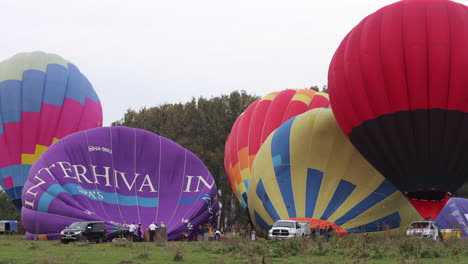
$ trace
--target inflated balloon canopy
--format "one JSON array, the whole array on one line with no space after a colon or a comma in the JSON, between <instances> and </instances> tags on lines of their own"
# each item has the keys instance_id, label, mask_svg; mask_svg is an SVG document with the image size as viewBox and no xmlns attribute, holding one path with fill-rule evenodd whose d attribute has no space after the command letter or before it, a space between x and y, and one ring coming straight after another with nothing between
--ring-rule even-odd
<instances>
[{"instance_id":1,"label":"inflated balloon canopy","mask_svg":"<svg viewBox=\"0 0 468 264\"><path fill-rule=\"evenodd\" d=\"M248 205L248 189L253 161L261 145L272 132L282 124L291 118L308 110L320 107L326 107L330 105L327 94L309 89L288 89L283 91L273 92L254 102L237 118L228 137L225 147L225 161L224 159L226 173L234 193L245 209Z\"/></svg>"},{"instance_id":2,"label":"inflated balloon canopy","mask_svg":"<svg viewBox=\"0 0 468 264\"><path fill-rule=\"evenodd\" d=\"M101 126L102 122L102 110L100 101L89 81L78 69L75 65L54 54L39 52L18 54L0 63L0 187L4 189L18 210L21 210L21 192L31 166L44 151L54 142L74 132Z\"/></svg>"},{"instance_id":3,"label":"inflated balloon canopy","mask_svg":"<svg viewBox=\"0 0 468 264\"><path fill-rule=\"evenodd\" d=\"M328 76L328 84L333 111L342 130L361 153L376 169L410 199L419 201L413 203L423 216L435 218L448 200L446 195L454 192L467 180L468 170L468 136L468 78L466 71L468 64L467 47L468 9L466 5L446 0L404 0L389 5L366 17L345 37L335 53L330 65Z\"/></svg>"},{"instance_id":4,"label":"inflated balloon canopy","mask_svg":"<svg viewBox=\"0 0 468 264\"><path fill-rule=\"evenodd\" d=\"M249 191L249 208L252 222L259 228L268 231L275 221L282 219L301 218L310 222L312 227L331 227L340 233L347 232L357 233L364 232L373 232L396 228L405 227L412 221L422 218L402 193L371 166L352 145L339 128L330 108L321 108L312 110L292 118L273 132L264 143L257 154L253 165Z\"/></svg>"},{"instance_id":5,"label":"inflated balloon canopy","mask_svg":"<svg viewBox=\"0 0 468 264\"><path fill-rule=\"evenodd\" d=\"M31 239L57 239L62 229L74 222L85 221L105 221L109 234L134 222L142 224L144 230L153 222L164 222L167 228L168 238L172 240L179 239L183 233L190 233L199 225L211 223L215 225L219 206L216 185L212 176L201 160L191 152L170 140L145 130L122 127L103 127L76 133L66 137L53 145L38 159L32 167L23 191L22 220L27 232L27 237Z\"/></svg>"}]
</instances>

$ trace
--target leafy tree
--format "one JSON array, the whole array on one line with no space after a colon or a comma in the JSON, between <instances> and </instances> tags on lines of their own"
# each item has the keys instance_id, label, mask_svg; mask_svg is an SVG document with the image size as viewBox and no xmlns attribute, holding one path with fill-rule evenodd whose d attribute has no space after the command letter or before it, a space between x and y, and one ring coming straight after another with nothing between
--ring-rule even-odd
<instances>
[{"instance_id":1,"label":"leafy tree","mask_svg":"<svg viewBox=\"0 0 468 264\"><path fill-rule=\"evenodd\" d=\"M321 91L321 92L328 93L328 85L323 85Z\"/></svg>"},{"instance_id":2,"label":"leafy tree","mask_svg":"<svg viewBox=\"0 0 468 264\"><path fill-rule=\"evenodd\" d=\"M465 180L465 184L460 187L454 194L455 198L456 197L468 198L468 178L466 182Z\"/></svg>"},{"instance_id":3,"label":"leafy tree","mask_svg":"<svg viewBox=\"0 0 468 264\"><path fill-rule=\"evenodd\" d=\"M0 220L19 220L20 216L18 212L14 206L8 198L8 196L5 191L4 191L0 189Z\"/></svg>"}]
</instances>

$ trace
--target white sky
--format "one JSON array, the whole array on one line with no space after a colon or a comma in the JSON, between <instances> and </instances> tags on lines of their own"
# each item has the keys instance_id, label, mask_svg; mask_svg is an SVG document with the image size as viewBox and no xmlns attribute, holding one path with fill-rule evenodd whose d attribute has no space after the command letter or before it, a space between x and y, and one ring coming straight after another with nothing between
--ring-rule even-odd
<instances>
[{"instance_id":1,"label":"white sky","mask_svg":"<svg viewBox=\"0 0 468 264\"><path fill-rule=\"evenodd\" d=\"M396 1L391 0L311 1L240 0L236 1L210 0L134 0L130 1L108 0L85 0L75 1L53 0L0 0L0 32L1 36L0 61L9 58L19 52L39 50L57 54L77 65L92 83L103 105L104 126L122 118L128 108L138 110L145 106L155 106L165 103L187 102L193 97L203 96L208 98L242 89L252 94L262 96L270 92L290 88L302 88L326 84L328 67L334 52L345 35L366 16L380 8Z\"/></svg>"}]
</instances>

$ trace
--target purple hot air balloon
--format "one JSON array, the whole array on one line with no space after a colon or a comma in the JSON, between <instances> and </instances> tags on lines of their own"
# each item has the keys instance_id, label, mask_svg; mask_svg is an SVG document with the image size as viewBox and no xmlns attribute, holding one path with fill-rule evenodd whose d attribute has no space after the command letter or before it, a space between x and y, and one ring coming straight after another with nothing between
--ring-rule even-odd
<instances>
[{"instance_id":1,"label":"purple hot air balloon","mask_svg":"<svg viewBox=\"0 0 468 264\"><path fill-rule=\"evenodd\" d=\"M169 240L177 240L185 233L192 233L198 225L210 223L214 225L219 207L216 184L208 169L196 155L172 141L145 130L122 127L102 127L75 133L62 139L48 149L33 165L23 190L22 203L22 219L29 239L58 239L62 229L74 222L87 221L105 221L108 233L120 228L124 228L133 222L142 224L144 230L154 221L159 224L162 220L166 225Z\"/></svg>"}]
</instances>

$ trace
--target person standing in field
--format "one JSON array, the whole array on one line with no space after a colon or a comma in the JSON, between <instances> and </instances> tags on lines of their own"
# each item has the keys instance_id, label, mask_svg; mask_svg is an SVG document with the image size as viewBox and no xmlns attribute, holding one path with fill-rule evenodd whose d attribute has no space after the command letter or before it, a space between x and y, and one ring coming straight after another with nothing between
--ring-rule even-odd
<instances>
[{"instance_id":1,"label":"person standing in field","mask_svg":"<svg viewBox=\"0 0 468 264\"><path fill-rule=\"evenodd\" d=\"M138 240L140 243L143 239L143 237L141 224L140 222L137 227L137 232Z\"/></svg>"},{"instance_id":2,"label":"person standing in field","mask_svg":"<svg viewBox=\"0 0 468 264\"><path fill-rule=\"evenodd\" d=\"M155 222L152 222L149 226L149 240L150 242L154 242L156 232L157 224L156 226Z\"/></svg>"},{"instance_id":3,"label":"person standing in field","mask_svg":"<svg viewBox=\"0 0 468 264\"><path fill-rule=\"evenodd\" d=\"M212 240L213 236L213 228L211 224L208 224L208 240Z\"/></svg>"},{"instance_id":4,"label":"person standing in field","mask_svg":"<svg viewBox=\"0 0 468 264\"><path fill-rule=\"evenodd\" d=\"M204 225L203 226L203 239L204 241L208 241L208 225L206 224Z\"/></svg>"},{"instance_id":5,"label":"person standing in field","mask_svg":"<svg viewBox=\"0 0 468 264\"><path fill-rule=\"evenodd\" d=\"M136 232L137 226L136 227L135 222L133 222L133 223L129 225L129 240L131 241L135 240L132 238L134 238L135 230Z\"/></svg>"},{"instance_id":6,"label":"person standing in field","mask_svg":"<svg viewBox=\"0 0 468 264\"><path fill-rule=\"evenodd\" d=\"M202 241L203 239L203 229L202 225L199 225L198 228L197 237L197 241Z\"/></svg>"}]
</instances>

